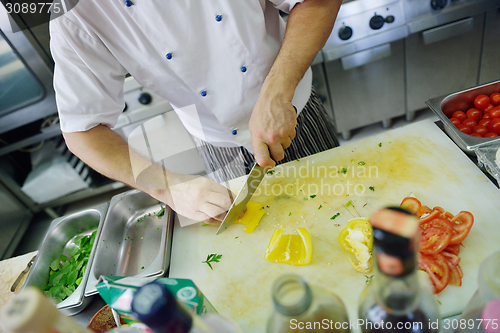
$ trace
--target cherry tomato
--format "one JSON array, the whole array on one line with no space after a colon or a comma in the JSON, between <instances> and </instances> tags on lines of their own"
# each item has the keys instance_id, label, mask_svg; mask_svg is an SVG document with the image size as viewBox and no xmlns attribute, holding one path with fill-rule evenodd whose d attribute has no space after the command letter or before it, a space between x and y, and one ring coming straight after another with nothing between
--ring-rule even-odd
<instances>
[{"instance_id":1,"label":"cherry tomato","mask_svg":"<svg viewBox=\"0 0 500 333\"><path fill-rule=\"evenodd\" d=\"M480 134L476 133L472 133L469 135L476 137L484 137Z\"/></svg>"},{"instance_id":2,"label":"cherry tomato","mask_svg":"<svg viewBox=\"0 0 500 333\"><path fill-rule=\"evenodd\" d=\"M472 131L471 127L464 124L460 124L462 125L458 125L457 128L461 131L466 134L471 134L472 132Z\"/></svg>"},{"instance_id":3,"label":"cherry tomato","mask_svg":"<svg viewBox=\"0 0 500 333\"><path fill-rule=\"evenodd\" d=\"M457 126L461 124L461 121L456 118L450 118L450 122L451 121L453 125Z\"/></svg>"},{"instance_id":4,"label":"cherry tomato","mask_svg":"<svg viewBox=\"0 0 500 333\"><path fill-rule=\"evenodd\" d=\"M471 134L478 134L482 136L488 133L489 132L487 128L485 126L481 125L476 125L478 126L473 127L472 131L473 133Z\"/></svg>"},{"instance_id":5,"label":"cherry tomato","mask_svg":"<svg viewBox=\"0 0 500 333\"><path fill-rule=\"evenodd\" d=\"M479 109L486 109L489 103L490 105L490 100L489 96L485 95L480 95L476 97L474 101L474 105Z\"/></svg>"},{"instance_id":6,"label":"cherry tomato","mask_svg":"<svg viewBox=\"0 0 500 333\"><path fill-rule=\"evenodd\" d=\"M499 135L495 133L491 132L488 133L483 136L485 138L498 137Z\"/></svg>"},{"instance_id":7,"label":"cherry tomato","mask_svg":"<svg viewBox=\"0 0 500 333\"><path fill-rule=\"evenodd\" d=\"M493 118L489 124L488 125L488 129L489 131L494 133L498 135L500 135L500 118ZM464 124L460 125L458 126L464 126L462 125Z\"/></svg>"},{"instance_id":8,"label":"cherry tomato","mask_svg":"<svg viewBox=\"0 0 500 333\"><path fill-rule=\"evenodd\" d=\"M476 120L469 118L466 119L461 123L468 126L472 128L476 126L477 124Z\"/></svg>"},{"instance_id":9,"label":"cherry tomato","mask_svg":"<svg viewBox=\"0 0 500 333\"><path fill-rule=\"evenodd\" d=\"M493 104L489 104L486 109L483 110L484 115L485 114L488 113L491 109L495 107Z\"/></svg>"},{"instance_id":10,"label":"cherry tomato","mask_svg":"<svg viewBox=\"0 0 500 333\"><path fill-rule=\"evenodd\" d=\"M456 118L461 121L461 122L467 118L466 114L462 111L456 111L452 114L452 118Z\"/></svg>"},{"instance_id":11,"label":"cherry tomato","mask_svg":"<svg viewBox=\"0 0 500 333\"><path fill-rule=\"evenodd\" d=\"M487 127L488 125L491 121L491 119L489 118L485 118L481 119L478 123L478 125L481 125Z\"/></svg>"},{"instance_id":12,"label":"cherry tomato","mask_svg":"<svg viewBox=\"0 0 500 333\"><path fill-rule=\"evenodd\" d=\"M476 108L470 108L466 113L467 117L476 121L482 120L481 119L483 115L483 112L480 110Z\"/></svg>"},{"instance_id":13,"label":"cherry tomato","mask_svg":"<svg viewBox=\"0 0 500 333\"><path fill-rule=\"evenodd\" d=\"M453 225L453 235L449 243L449 244L453 245L455 244L459 244L467 237L474 222L474 217L469 211L463 211L458 214L450 221Z\"/></svg>"},{"instance_id":14,"label":"cherry tomato","mask_svg":"<svg viewBox=\"0 0 500 333\"><path fill-rule=\"evenodd\" d=\"M490 119L490 116L488 112L487 114L485 114L483 115L483 119Z\"/></svg>"},{"instance_id":15,"label":"cherry tomato","mask_svg":"<svg viewBox=\"0 0 500 333\"><path fill-rule=\"evenodd\" d=\"M491 103L495 105L499 105L500 103L500 93L494 93L490 95L490 99Z\"/></svg>"},{"instance_id":16,"label":"cherry tomato","mask_svg":"<svg viewBox=\"0 0 500 333\"><path fill-rule=\"evenodd\" d=\"M489 114L490 118L500 118L500 105L499 107L495 107L490 110Z\"/></svg>"}]
</instances>

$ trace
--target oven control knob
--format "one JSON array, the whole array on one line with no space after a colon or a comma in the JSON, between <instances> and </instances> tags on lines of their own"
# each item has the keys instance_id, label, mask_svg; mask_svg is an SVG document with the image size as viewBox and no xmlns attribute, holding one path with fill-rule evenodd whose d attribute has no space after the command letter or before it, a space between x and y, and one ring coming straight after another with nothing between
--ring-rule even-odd
<instances>
[{"instance_id":1,"label":"oven control knob","mask_svg":"<svg viewBox=\"0 0 500 333\"><path fill-rule=\"evenodd\" d=\"M391 24L389 23L393 23L395 21L395 17L392 15L390 15L385 18L385 22Z\"/></svg>"},{"instance_id":2,"label":"oven control knob","mask_svg":"<svg viewBox=\"0 0 500 333\"><path fill-rule=\"evenodd\" d=\"M370 20L369 25L373 30L376 30L381 29L385 22L385 19L380 15L374 15Z\"/></svg>"},{"instance_id":3,"label":"oven control knob","mask_svg":"<svg viewBox=\"0 0 500 333\"><path fill-rule=\"evenodd\" d=\"M436 10L440 10L444 8L447 4L448 1L446 0L431 0L431 5L432 9Z\"/></svg>"},{"instance_id":4,"label":"oven control knob","mask_svg":"<svg viewBox=\"0 0 500 333\"><path fill-rule=\"evenodd\" d=\"M138 100L141 104L146 105L151 103L152 101L152 96L148 93L141 93L139 96Z\"/></svg>"},{"instance_id":5,"label":"oven control knob","mask_svg":"<svg viewBox=\"0 0 500 333\"><path fill-rule=\"evenodd\" d=\"M340 39L345 41L346 40L350 39L352 37L353 31L351 27L347 26L344 26L339 29L339 33L338 34Z\"/></svg>"}]
</instances>

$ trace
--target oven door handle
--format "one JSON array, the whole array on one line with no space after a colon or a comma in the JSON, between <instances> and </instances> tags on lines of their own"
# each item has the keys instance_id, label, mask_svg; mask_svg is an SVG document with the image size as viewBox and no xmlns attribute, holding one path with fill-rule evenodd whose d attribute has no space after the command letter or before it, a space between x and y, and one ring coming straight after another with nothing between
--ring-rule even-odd
<instances>
[{"instance_id":1,"label":"oven door handle","mask_svg":"<svg viewBox=\"0 0 500 333\"><path fill-rule=\"evenodd\" d=\"M369 63L383 59L391 56L391 48L390 43L388 43L352 54L341 58L342 68L347 71L347 70L363 66Z\"/></svg>"},{"instance_id":2,"label":"oven door handle","mask_svg":"<svg viewBox=\"0 0 500 333\"><path fill-rule=\"evenodd\" d=\"M447 39L465 34L473 30L474 25L473 22L474 22L473 17L470 17L465 19L434 28L427 30L422 33L423 40L425 45L427 45L438 42L443 41Z\"/></svg>"}]
</instances>

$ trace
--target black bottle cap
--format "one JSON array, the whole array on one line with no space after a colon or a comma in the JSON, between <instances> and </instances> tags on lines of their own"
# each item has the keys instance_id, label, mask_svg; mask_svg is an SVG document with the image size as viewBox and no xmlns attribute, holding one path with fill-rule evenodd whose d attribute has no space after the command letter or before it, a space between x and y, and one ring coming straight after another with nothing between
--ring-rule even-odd
<instances>
[{"instance_id":1,"label":"black bottle cap","mask_svg":"<svg viewBox=\"0 0 500 333\"><path fill-rule=\"evenodd\" d=\"M132 311L135 317L151 328L155 333L188 333L192 326L192 315L184 307L179 304L172 293L161 283L154 281L145 285L138 290L134 296L132 303Z\"/></svg>"},{"instance_id":2,"label":"black bottle cap","mask_svg":"<svg viewBox=\"0 0 500 333\"><path fill-rule=\"evenodd\" d=\"M373 229L375 255L378 267L381 272L387 275L396 276L403 276L412 272L416 269L417 261L417 248L419 236L419 222L417 218L405 210L398 207L388 207L390 208L381 209L374 213L370 219Z\"/></svg>"}]
</instances>

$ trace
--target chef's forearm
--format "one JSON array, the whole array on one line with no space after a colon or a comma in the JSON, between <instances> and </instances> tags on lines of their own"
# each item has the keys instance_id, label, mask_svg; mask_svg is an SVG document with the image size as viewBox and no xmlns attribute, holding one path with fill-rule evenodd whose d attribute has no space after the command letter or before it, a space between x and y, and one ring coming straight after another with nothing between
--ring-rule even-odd
<instances>
[{"instance_id":1,"label":"chef's forearm","mask_svg":"<svg viewBox=\"0 0 500 333\"><path fill-rule=\"evenodd\" d=\"M266 79L265 85L279 86L286 95L286 98L291 100L296 87L304 75L317 53L322 49L331 33L342 0L306 0L298 4L292 9L288 18L286 31L283 43L279 53Z\"/></svg>"},{"instance_id":2,"label":"chef's forearm","mask_svg":"<svg viewBox=\"0 0 500 333\"><path fill-rule=\"evenodd\" d=\"M83 132L63 133L67 145L71 152L77 156L84 162L98 172L109 178L122 182L132 187L137 188L157 198L161 195L161 191L153 188L165 186L165 182L161 168L157 167L157 172L151 172L151 176L146 180L142 180L141 185L137 184L132 167L133 160L135 170L143 170L152 165L151 162L147 160L138 154L130 151L129 146L126 141L115 132L105 125L99 125L89 130Z\"/></svg>"}]
</instances>

